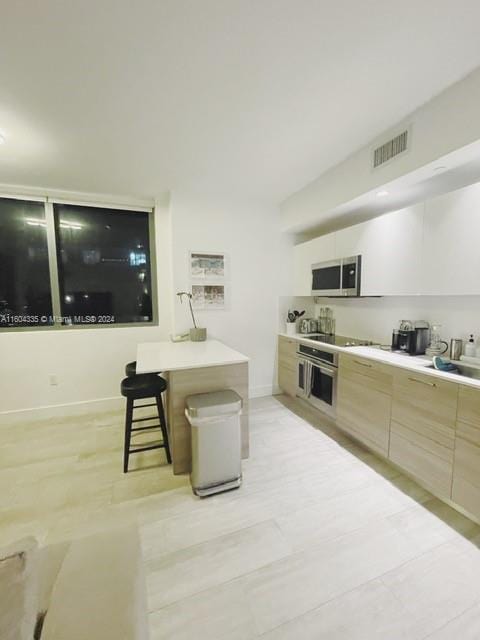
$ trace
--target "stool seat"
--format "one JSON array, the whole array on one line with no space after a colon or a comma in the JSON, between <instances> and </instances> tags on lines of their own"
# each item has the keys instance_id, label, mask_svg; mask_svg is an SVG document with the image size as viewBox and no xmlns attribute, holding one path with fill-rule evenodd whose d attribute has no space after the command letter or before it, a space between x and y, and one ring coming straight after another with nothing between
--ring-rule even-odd
<instances>
[{"instance_id":1,"label":"stool seat","mask_svg":"<svg viewBox=\"0 0 480 640\"><path fill-rule=\"evenodd\" d=\"M121 383L121 392L124 397L132 399L139 399L153 397L159 395L167 389L167 382L161 377L155 374L140 374L124 378Z\"/></svg>"},{"instance_id":2,"label":"stool seat","mask_svg":"<svg viewBox=\"0 0 480 640\"><path fill-rule=\"evenodd\" d=\"M128 377L136 375L136 365L137 365L136 361L133 361L126 364L125 369L125 375Z\"/></svg>"}]
</instances>

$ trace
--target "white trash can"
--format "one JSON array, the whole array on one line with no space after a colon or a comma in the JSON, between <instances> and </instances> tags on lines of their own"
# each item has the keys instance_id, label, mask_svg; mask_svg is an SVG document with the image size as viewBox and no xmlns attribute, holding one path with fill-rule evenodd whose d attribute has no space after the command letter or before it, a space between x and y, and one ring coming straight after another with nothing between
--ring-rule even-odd
<instances>
[{"instance_id":1,"label":"white trash can","mask_svg":"<svg viewBox=\"0 0 480 640\"><path fill-rule=\"evenodd\" d=\"M242 481L241 460L241 431L240 418L242 407L242 399L233 389L214 392L198 394L187 397L185 414L191 427L192 461L191 480L192 488L195 494L202 497L240 487Z\"/></svg>"}]
</instances>

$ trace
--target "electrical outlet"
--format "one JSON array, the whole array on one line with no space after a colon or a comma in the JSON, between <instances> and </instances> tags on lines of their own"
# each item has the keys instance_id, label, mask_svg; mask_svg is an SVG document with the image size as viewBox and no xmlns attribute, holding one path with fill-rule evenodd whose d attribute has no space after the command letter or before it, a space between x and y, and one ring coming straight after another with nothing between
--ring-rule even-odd
<instances>
[{"instance_id":1,"label":"electrical outlet","mask_svg":"<svg viewBox=\"0 0 480 640\"><path fill-rule=\"evenodd\" d=\"M49 384L52 386L56 386L59 384L58 377L56 374L50 374L49 377Z\"/></svg>"}]
</instances>

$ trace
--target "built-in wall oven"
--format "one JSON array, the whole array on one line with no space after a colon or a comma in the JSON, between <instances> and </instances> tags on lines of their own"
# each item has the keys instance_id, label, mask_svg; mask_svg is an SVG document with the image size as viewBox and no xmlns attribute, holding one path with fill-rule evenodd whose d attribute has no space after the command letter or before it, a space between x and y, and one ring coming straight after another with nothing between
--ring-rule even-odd
<instances>
[{"instance_id":1,"label":"built-in wall oven","mask_svg":"<svg viewBox=\"0 0 480 640\"><path fill-rule=\"evenodd\" d=\"M336 259L331 261L314 264L312 266L312 283L311 292L313 296L340 297L351 297L360 296L361 288L361 255Z\"/></svg>"},{"instance_id":2,"label":"built-in wall oven","mask_svg":"<svg viewBox=\"0 0 480 640\"><path fill-rule=\"evenodd\" d=\"M319 409L335 417L338 365L338 352L331 350L324 346L317 348L300 343L297 350L297 395Z\"/></svg>"}]
</instances>

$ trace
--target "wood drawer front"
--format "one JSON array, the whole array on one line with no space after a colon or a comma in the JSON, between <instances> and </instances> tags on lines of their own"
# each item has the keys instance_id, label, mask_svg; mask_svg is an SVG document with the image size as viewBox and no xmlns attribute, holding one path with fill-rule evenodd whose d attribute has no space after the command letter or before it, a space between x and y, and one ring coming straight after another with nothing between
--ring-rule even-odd
<instances>
[{"instance_id":1,"label":"wood drawer front","mask_svg":"<svg viewBox=\"0 0 480 640\"><path fill-rule=\"evenodd\" d=\"M451 464L453 459L453 448L446 446L431 438L420 433L416 430L408 427L398 422L392 421L392 428L395 428L396 433L405 439L436 456L446 461L446 463Z\"/></svg>"},{"instance_id":2,"label":"wood drawer front","mask_svg":"<svg viewBox=\"0 0 480 640\"><path fill-rule=\"evenodd\" d=\"M393 372L391 367L371 360L359 357L342 354L340 354L339 363L339 367L341 374L360 384L368 385L369 387L388 394L392 394Z\"/></svg>"},{"instance_id":3,"label":"wood drawer front","mask_svg":"<svg viewBox=\"0 0 480 640\"><path fill-rule=\"evenodd\" d=\"M395 463L430 488L440 496L447 498L451 498L451 489L453 469L453 451L450 462L421 447L417 442L413 442L403 437L395 422L391 423L389 458Z\"/></svg>"},{"instance_id":4,"label":"wood drawer front","mask_svg":"<svg viewBox=\"0 0 480 640\"><path fill-rule=\"evenodd\" d=\"M480 389L475 389L460 385L458 400L458 409L457 418L458 420L469 424L476 428L478 432L478 444L480 444Z\"/></svg>"},{"instance_id":5,"label":"wood drawer front","mask_svg":"<svg viewBox=\"0 0 480 640\"><path fill-rule=\"evenodd\" d=\"M468 423L458 420L456 427L456 433L457 439L460 438L480 448L480 429L472 424Z\"/></svg>"},{"instance_id":6,"label":"wood drawer front","mask_svg":"<svg viewBox=\"0 0 480 640\"><path fill-rule=\"evenodd\" d=\"M281 336L279 336L278 340L278 344L279 352L287 356L293 356L296 354L298 342L295 340Z\"/></svg>"},{"instance_id":7,"label":"wood drawer front","mask_svg":"<svg viewBox=\"0 0 480 640\"><path fill-rule=\"evenodd\" d=\"M337 406L337 421L339 426L369 447L385 456L388 456L391 406L391 399L389 395L368 387L356 381L352 381L349 376L341 375L338 381Z\"/></svg>"},{"instance_id":8,"label":"wood drawer front","mask_svg":"<svg viewBox=\"0 0 480 640\"><path fill-rule=\"evenodd\" d=\"M453 480L452 499L454 502L462 507L468 512L478 519L480 519L480 488L470 483L462 477L455 475Z\"/></svg>"},{"instance_id":9,"label":"wood drawer front","mask_svg":"<svg viewBox=\"0 0 480 640\"><path fill-rule=\"evenodd\" d=\"M279 353L278 363L279 369L283 367L284 368L288 369L293 372L296 372L297 368L297 358L295 357L289 357L285 356L281 353Z\"/></svg>"},{"instance_id":10,"label":"wood drawer front","mask_svg":"<svg viewBox=\"0 0 480 640\"><path fill-rule=\"evenodd\" d=\"M291 370L283 367L279 367L278 380L278 384L282 391L291 396L295 398L296 392L296 373L291 371Z\"/></svg>"},{"instance_id":11,"label":"wood drawer front","mask_svg":"<svg viewBox=\"0 0 480 640\"><path fill-rule=\"evenodd\" d=\"M466 440L461 437L457 437L455 449L454 476L462 478L478 488L480 491L480 445L478 446Z\"/></svg>"},{"instance_id":12,"label":"wood drawer front","mask_svg":"<svg viewBox=\"0 0 480 640\"><path fill-rule=\"evenodd\" d=\"M394 376L392 414L392 420L405 426L423 436L441 445L453 450L454 446L458 391L458 385L421 374L397 371Z\"/></svg>"}]
</instances>

